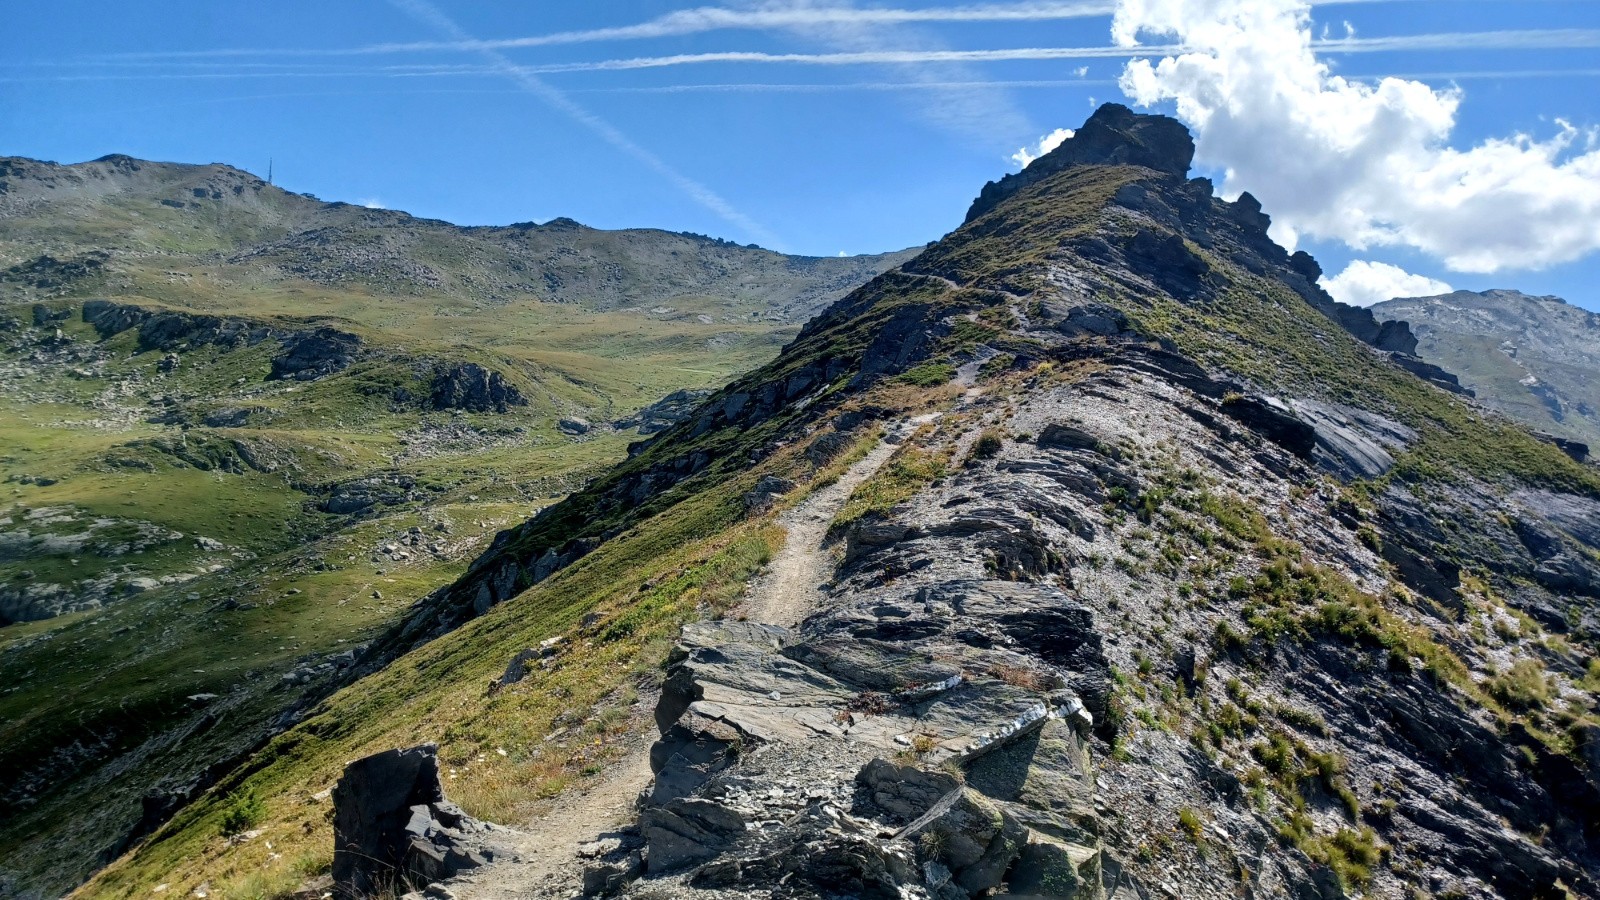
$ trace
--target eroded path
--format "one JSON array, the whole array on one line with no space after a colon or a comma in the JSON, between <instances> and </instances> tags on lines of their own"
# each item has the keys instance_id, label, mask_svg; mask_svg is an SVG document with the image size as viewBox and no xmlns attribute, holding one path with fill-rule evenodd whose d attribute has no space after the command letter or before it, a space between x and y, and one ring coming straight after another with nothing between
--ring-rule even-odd
<instances>
[{"instance_id":1,"label":"eroded path","mask_svg":"<svg viewBox=\"0 0 1600 900\"><path fill-rule=\"evenodd\" d=\"M881 469L898 447L896 440L891 437L881 442L865 457L853 465L833 484L818 490L801 503L779 515L776 522L788 532L785 543L763 574L752 580L743 603L736 612L751 621L793 627L815 609L823 589L832 577L834 565L823 545L829 525L855 489Z\"/></svg>"},{"instance_id":2,"label":"eroded path","mask_svg":"<svg viewBox=\"0 0 1600 900\"><path fill-rule=\"evenodd\" d=\"M533 897L570 897L579 889L586 860L580 849L633 819L635 799L650 783L649 749L654 736L647 716L642 718L624 756L585 786L557 799L549 810L500 839L518 854L519 860L496 863L433 888L431 896L450 896L461 900L510 900ZM762 574L753 579L736 614L752 621L794 627L816 608L833 573L834 563L823 544L829 525L856 488L879 471L894 453L906 428L932 419L926 415L895 431L830 485L820 489L776 518L787 533L785 544ZM647 697L642 708L653 707L653 700Z\"/></svg>"}]
</instances>

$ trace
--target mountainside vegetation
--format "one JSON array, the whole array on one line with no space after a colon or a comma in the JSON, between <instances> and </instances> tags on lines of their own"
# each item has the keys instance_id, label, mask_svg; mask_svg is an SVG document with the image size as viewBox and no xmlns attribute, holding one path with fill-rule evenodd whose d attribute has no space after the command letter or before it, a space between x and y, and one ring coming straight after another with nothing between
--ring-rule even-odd
<instances>
[{"instance_id":1,"label":"mountainside vegetation","mask_svg":"<svg viewBox=\"0 0 1600 900\"><path fill-rule=\"evenodd\" d=\"M460 575L496 532L570 493L626 456L628 443L668 426L713 388L771 358L811 313L900 257L798 258L691 235L590 229L568 220L504 228L467 228L295 195L226 166L186 166L115 157L72 166L0 158L0 491L0 797L0 893L61 894L197 797L339 683L370 640L403 619L410 604Z\"/></svg>"}]
</instances>

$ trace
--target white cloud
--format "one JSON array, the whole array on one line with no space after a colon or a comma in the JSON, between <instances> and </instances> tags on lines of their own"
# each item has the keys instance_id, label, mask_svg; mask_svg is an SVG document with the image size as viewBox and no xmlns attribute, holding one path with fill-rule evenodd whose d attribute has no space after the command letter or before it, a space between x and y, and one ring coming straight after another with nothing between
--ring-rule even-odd
<instances>
[{"instance_id":1,"label":"white cloud","mask_svg":"<svg viewBox=\"0 0 1600 900\"><path fill-rule=\"evenodd\" d=\"M1520 133L1459 150L1448 145L1463 97L1459 89L1435 90L1419 82L1390 77L1371 85L1335 76L1316 56L1317 49L1382 49L1391 39L1356 38L1313 43L1308 4L1299 0L1119 0L1112 33L1119 46L1134 48L1142 36L1184 46L1178 53L1150 47L1158 62L1140 59L1126 65L1122 89L1140 105L1175 100L1179 116L1196 131L1199 161L1225 170L1224 195L1252 191L1275 218L1274 236L1292 247L1302 235L1338 240L1359 249L1400 245L1421 250L1454 270L1477 273L1540 268L1577 259L1600 248L1600 151L1585 143L1591 137L1563 121L1544 139ZM1484 38L1448 34L1431 40L1441 46L1545 40L1545 32L1499 32ZM1417 37L1391 41L1414 47Z\"/></svg>"},{"instance_id":2,"label":"white cloud","mask_svg":"<svg viewBox=\"0 0 1600 900\"><path fill-rule=\"evenodd\" d=\"M1351 262L1340 274L1322 281L1323 288L1338 301L1357 306L1365 307L1399 297L1419 297L1436 296L1451 293L1454 289L1445 282L1408 272L1396 266L1380 262L1357 260Z\"/></svg>"},{"instance_id":3,"label":"white cloud","mask_svg":"<svg viewBox=\"0 0 1600 900\"><path fill-rule=\"evenodd\" d=\"M1072 137L1075 133L1072 129L1058 128L1047 135L1043 136L1031 150L1027 147L1019 148L1017 152L1011 155L1010 159L1020 167L1025 168L1036 159L1050 152Z\"/></svg>"},{"instance_id":4,"label":"white cloud","mask_svg":"<svg viewBox=\"0 0 1600 900\"><path fill-rule=\"evenodd\" d=\"M383 202L376 198L366 198L358 201L359 205L369 209L385 209L387 208Z\"/></svg>"}]
</instances>

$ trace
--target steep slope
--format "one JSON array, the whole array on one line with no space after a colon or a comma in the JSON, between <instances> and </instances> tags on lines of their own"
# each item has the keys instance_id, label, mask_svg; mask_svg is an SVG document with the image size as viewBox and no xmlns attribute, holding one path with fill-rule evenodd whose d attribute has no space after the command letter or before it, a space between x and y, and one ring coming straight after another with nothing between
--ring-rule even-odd
<instances>
[{"instance_id":1,"label":"steep slope","mask_svg":"<svg viewBox=\"0 0 1600 900\"><path fill-rule=\"evenodd\" d=\"M639 732L656 725L651 784L633 828L596 847L589 889L627 895L974 896L1590 896L1596 892L1600 727L1596 723L1600 475L1477 405L1406 353L1408 332L1338 307L1315 287L1314 265L1273 245L1254 202L1224 203L1186 172L1194 147L1177 123L1106 106L1042 165L989 188L958 231L832 306L774 361L733 382L587 489L499 536L459 582L430 596L357 664L363 673L84 888L92 896L283 894L331 863L326 787L359 755L436 739L450 794L476 816L519 825L554 803L582 803L583 780L636 760ZM793 628L723 617L786 537L775 523L900 429L907 434L878 474L856 489L829 525L839 563L815 613ZM447 888L468 896L495 896L493 866ZM552 880L538 894L567 897L579 884ZM247 812L251 838L224 835Z\"/></svg>"},{"instance_id":2,"label":"steep slope","mask_svg":"<svg viewBox=\"0 0 1600 900\"><path fill-rule=\"evenodd\" d=\"M1373 313L1383 320L1408 320L1419 341L1417 352L1426 359L1459 375L1484 403L1538 430L1600 447L1600 317L1554 297L1533 297L1513 291L1494 290L1480 293L1464 291L1436 297L1395 299L1373 306Z\"/></svg>"},{"instance_id":3,"label":"steep slope","mask_svg":"<svg viewBox=\"0 0 1600 900\"><path fill-rule=\"evenodd\" d=\"M661 231L604 232L571 223L471 229L294 195L226 166L183 166L116 157L74 166L0 159L0 490L0 841L0 865L55 896L153 829L344 680L363 645L403 622L410 603L460 576L496 531L557 500L625 458L628 441L663 430L712 389L772 357L805 316L891 263L890 256L819 261Z\"/></svg>"}]
</instances>

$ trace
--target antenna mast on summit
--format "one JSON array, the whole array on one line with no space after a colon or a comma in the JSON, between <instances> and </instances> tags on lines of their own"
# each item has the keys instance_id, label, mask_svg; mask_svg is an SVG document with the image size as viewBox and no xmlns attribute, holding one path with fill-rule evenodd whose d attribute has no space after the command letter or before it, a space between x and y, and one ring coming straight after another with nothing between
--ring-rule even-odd
<instances>
[{"instance_id":1,"label":"antenna mast on summit","mask_svg":"<svg viewBox=\"0 0 1600 900\"><path fill-rule=\"evenodd\" d=\"M269 157L269 170L267 182L270 186L273 182L273 161L271 157Z\"/></svg>"}]
</instances>

